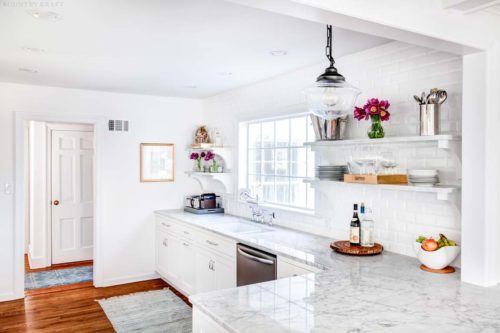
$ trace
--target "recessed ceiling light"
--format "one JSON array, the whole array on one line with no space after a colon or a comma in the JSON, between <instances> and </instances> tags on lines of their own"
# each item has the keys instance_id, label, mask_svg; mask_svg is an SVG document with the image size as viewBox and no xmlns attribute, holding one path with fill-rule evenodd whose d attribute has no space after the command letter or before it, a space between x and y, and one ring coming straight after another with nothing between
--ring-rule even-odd
<instances>
[{"instance_id":1,"label":"recessed ceiling light","mask_svg":"<svg viewBox=\"0 0 500 333\"><path fill-rule=\"evenodd\" d=\"M218 72L219 75L224 76L230 76L234 73L226 71L221 71L223 72Z\"/></svg>"},{"instance_id":2,"label":"recessed ceiling light","mask_svg":"<svg viewBox=\"0 0 500 333\"><path fill-rule=\"evenodd\" d=\"M38 72L38 70L31 68L22 67L18 69L19 71L28 73L33 74L39 73Z\"/></svg>"},{"instance_id":3,"label":"recessed ceiling light","mask_svg":"<svg viewBox=\"0 0 500 333\"><path fill-rule=\"evenodd\" d=\"M191 89L195 89L198 87L195 85L186 85L185 88Z\"/></svg>"},{"instance_id":4,"label":"recessed ceiling light","mask_svg":"<svg viewBox=\"0 0 500 333\"><path fill-rule=\"evenodd\" d=\"M41 53L45 52L45 50L40 48L32 47L23 47L22 49L27 52L32 53Z\"/></svg>"},{"instance_id":5,"label":"recessed ceiling light","mask_svg":"<svg viewBox=\"0 0 500 333\"><path fill-rule=\"evenodd\" d=\"M286 56L288 52L285 50L273 50L269 52L271 56Z\"/></svg>"},{"instance_id":6,"label":"recessed ceiling light","mask_svg":"<svg viewBox=\"0 0 500 333\"><path fill-rule=\"evenodd\" d=\"M37 19L45 21L54 22L60 21L63 17L59 14L54 12L49 11L33 10L27 10L27 13L31 16Z\"/></svg>"}]
</instances>

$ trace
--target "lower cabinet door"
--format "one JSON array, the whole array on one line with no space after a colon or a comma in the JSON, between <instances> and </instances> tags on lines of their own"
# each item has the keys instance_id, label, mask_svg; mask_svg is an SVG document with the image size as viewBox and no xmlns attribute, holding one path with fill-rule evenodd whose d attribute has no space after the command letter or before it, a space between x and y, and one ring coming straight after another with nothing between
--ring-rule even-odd
<instances>
[{"instance_id":1,"label":"lower cabinet door","mask_svg":"<svg viewBox=\"0 0 500 333\"><path fill-rule=\"evenodd\" d=\"M216 257L213 269L215 273L215 277L216 281L215 289L219 290L220 289L224 289L229 288L236 287L236 267L235 263L230 260L220 257Z\"/></svg>"},{"instance_id":2,"label":"lower cabinet door","mask_svg":"<svg viewBox=\"0 0 500 333\"><path fill-rule=\"evenodd\" d=\"M182 250L181 246L181 242L173 235L167 233L167 244L168 248L167 263L168 261L167 268L167 274L168 272L167 278L173 283L178 285L181 281L181 261L182 259L180 255Z\"/></svg>"},{"instance_id":3,"label":"lower cabinet door","mask_svg":"<svg viewBox=\"0 0 500 333\"><path fill-rule=\"evenodd\" d=\"M204 251L200 249L196 252L196 293L208 292L216 289L216 284L215 273L213 270L213 266L215 262L212 255L208 251Z\"/></svg>"},{"instance_id":4,"label":"lower cabinet door","mask_svg":"<svg viewBox=\"0 0 500 333\"><path fill-rule=\"evenodd\" d=\"M181 244L181 249L182 248L180 256L181 262L180 264L181 268L181 278L184 291L190 294L194 293L196 289L196 270L195 272L196 266L195 262L196 260L196 253L192 242L182 241Z\"/></svg>"},{"instance_id":5,"label":"lower cabinet door","mask_svg":"<svg viewBox=\"0 0 500 333\"><path fill-rule=\"evenodd\" d=\"M158 230L156 241L156 270L161 276L166 277L168 274L168 237L167 233Z\"/></svg>"}]
</instances>

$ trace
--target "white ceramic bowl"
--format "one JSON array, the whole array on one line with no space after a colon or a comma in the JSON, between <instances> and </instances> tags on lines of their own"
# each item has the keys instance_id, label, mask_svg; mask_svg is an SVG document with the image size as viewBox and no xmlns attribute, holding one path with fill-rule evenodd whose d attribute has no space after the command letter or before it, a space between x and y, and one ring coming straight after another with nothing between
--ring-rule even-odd
<instances>
[{"instance_id":1,"label":"white ceramic bowl","mask_svg":"<svg viewBox=\"0 0 500 333\"><path fill-rule=\"evenodd\" d=\"M424 265L432 269L442 269L446 267L454 261L460 252L460 246L446 246L432 252L426 251L421 248L421 243L415 242L414 247L418 260Z\"/></svg>"},{"instance_id":2,"label":"white ceramic bowl","mask_svg":"<svg viewBox=\"0 0 500 333\"><path fill-rule=\"evenodd\" d=\"M434 169L410 169L408 170L408 174L409 176L418 177L431 177L438 176L439 173L438 170Z\"/></svg>"}]
</instances>

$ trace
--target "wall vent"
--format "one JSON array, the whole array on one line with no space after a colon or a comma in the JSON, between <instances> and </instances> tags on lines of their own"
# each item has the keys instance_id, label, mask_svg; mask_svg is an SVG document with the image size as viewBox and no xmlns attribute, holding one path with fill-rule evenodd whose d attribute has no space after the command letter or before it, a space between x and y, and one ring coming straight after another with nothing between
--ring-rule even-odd
<instances>
[{"instance_id":1,"label":"wall vent","mask_svg":"<svg viewBox=\"0 0 500 333\"><path fill-rule=\"evenodd\" d=\"M129 121L127 120L109 120L108 123L108 130L111 131L123 131L128 132L129 130Z\"/></svg>"}]
</instances>

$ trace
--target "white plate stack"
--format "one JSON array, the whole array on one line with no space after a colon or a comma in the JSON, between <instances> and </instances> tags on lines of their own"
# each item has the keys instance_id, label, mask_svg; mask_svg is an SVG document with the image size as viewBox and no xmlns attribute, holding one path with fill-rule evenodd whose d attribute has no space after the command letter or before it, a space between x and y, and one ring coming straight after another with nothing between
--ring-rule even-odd
<instances>
[{"instance_id":1,"label":"white plate stack","mask_svg":"<svg viewBox=\"0 0 500 333\"><path fill-rule=\"evenodd\" d=\"M434 186L439 183L439 175L438 170L434 169L409 169L408 172L408 179L411 184L417 186L423 186L430 187Z\"/></svg>"},{"instance_id":2,"label":"white plate stack","mask_svg":"<svg viewBox=\"0 0 500 333\"><path fill-rule=\"evenodd\" d=\"M316 177L320 179L321 180L326 180L343 181L344 179L344 174L348 173L347 166L345 165L335 165L333 166L327 165L323 166L317 166L315 172L316 170Z\"/></svg>"}]
</instances>

